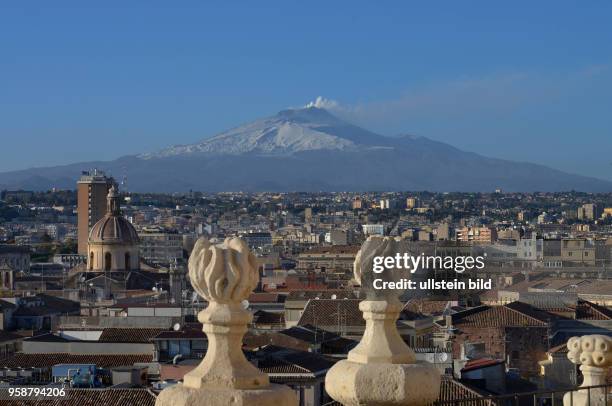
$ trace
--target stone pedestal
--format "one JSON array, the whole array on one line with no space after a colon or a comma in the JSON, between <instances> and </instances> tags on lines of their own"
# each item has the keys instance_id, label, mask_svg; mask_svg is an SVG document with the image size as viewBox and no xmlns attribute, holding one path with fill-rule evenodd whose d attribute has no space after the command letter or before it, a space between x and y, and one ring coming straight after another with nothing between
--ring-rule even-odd
<instances>
[{"instance_id":1,"label":"stone pedestal","mask_svg":"<svg viewBox=\"0 0 612 406\"><path fill-rule=\"evenodd\" d=\"M433 366L425 364L360 363L344 360L339 362L327 373L325 382L328 394L335 400L346 406L371 405L412 405L417 406L429 404L437 399L440 388L440 374Z\"/></svg>"},{"instance_id":2,"label":"stone pedestal","mask_svg":"<svg viewBox=\"0 0 612 406\"><path fill-rule=\"evenodd\" d=\"M288 387L283 385L271 384L264 388L251 390L239 389L225 389L205 388L195 389L187 387L182 384L177 384L162 391L157 398L155 406L254 406L289 405L293 406L298 404L295 393Z\"/></svg>"},{"instance_id":3,"label":"stone pedestal","mask_svg":"<svg viewBox=\"0 0 612 406\"><path fill-rule=\"evenodd\" d=\"M607 336L599 335L588 335L590 336L573 337L567 342L568 351L568 357L573 363L581 365L580 370L582 371L584 379L581 387L585 387L605 385L608 369L612 367L612 338ZM579 390L564 394L563 400L564 406L602 406L608 404L612 404L612 395L606 393L605 387ZM608 398L606 402L606 395Z\"/></svg>"},{"instance_id":4,"label":"stone pedestal","mask_svg":"<svg viewBox=\"0 0 612 406\"><path fill-rule=\"evenodd\" d=\"M373 278L378 276L389 281L407 276L399 272L382 275L374 275L372 271L372 259L377 256L389 256L402 253L405 246L400 241L390 238L370 237L364 244L357 255L354 267L355 276L368 298L359 305L367 324L361 341L348 355L347 360L341 361L334 365L327 374L325 382L327 392L332 398L346 406L382 405L403 405L426 406L438 398L440 387L440 374L433 365L416 363L414 353L405 343L397 331L396 324L402 305L398 298L401 292L393 291L375 290L372 285Z\"/></svg>"},{"instance_id":5,"label":"stone pedestal","mask_svg":"<svg viewBox=\"0 0 612 406\"><path fill-rule=\"evenodd\" d=\"M249 362L242 351L242 339L252 318L251 313L241 307L241 301L247 298L257 284L258 275L256 260L243 241L236 238L226 240L223 244L216 246L211 245L205 240L198 240L189 261L189 269L191 282L197 292L209 301L209 306L198 314L198 319L203 325L203 330L208 338L209 344L204 360L193 370L184 376L183 383L164 389L156 399L156 406L197 406L262 405L297 406L297 398L293 390L286 386L270 384L268 376Z\"/></svg>"}]
</instances>

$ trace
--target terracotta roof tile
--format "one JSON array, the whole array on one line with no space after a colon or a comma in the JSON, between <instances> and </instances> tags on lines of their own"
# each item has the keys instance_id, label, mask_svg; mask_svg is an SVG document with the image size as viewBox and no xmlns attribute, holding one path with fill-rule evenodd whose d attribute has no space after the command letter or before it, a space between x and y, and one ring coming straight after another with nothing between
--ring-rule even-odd
<instances>
[{"instance_id":1,"label":"terracotta roof tile","mask_svg":"<svg viewBox=\"0 0 612 406\"><path fill-rule=\"evenodd\" d=\"M503 360L492 359L486 358L479 359L469 360L461 370L461 372L465 372L482 368L490 367L497 365L505 363Z\"/></svg>"},{"instance_id":2,"label":"terracotta roof tile","mask_svg":"<svg viewBox=\"0 0 612 406\"><path fill-rule=\"evenodd\" d=\"M145 388L126 389L108 388L102 389L67 389L67 396L63 398L59 398L47 400L40 402L36 400L3 400L1 405L8 406L34 406L42 403L49 406L102 406L124 406L128 405L141 406L154 406L156 399L156 395Z\"/></svg>"},{"instance_id":3,"label":"terracotta roof tile","mask_svg":"<svg viewBox=\"0 0 612 406\"><path fill-rule=\"evenodd\" d=\"M612 310L588 301L579 300L576 309L576 319L585 320L612 320Z\"/></svg>"},{"instance_id":4,"label":"terracotta roof tile","mask_svg":"<svg viewBox=\"0 0 612 406\"><path fill-rule=\"evenodd\" d=\"M552 319L553 315L538 310L529 305L518 302L514 302L507 305L501 306L481 306L457 313L452 316L453 325L460 326L485 327L515 327L538 326L543 327L547 326L548 320Z\"/></svg>"},{"instance_id":5,"label":"terracotta roof tile","mask_svg":"<svg viewBox=\"0 0 612 406\"><path fill-rule=\"evenodd\" d=\"M359 296L358 292L346 290L332 289L327 290L297 290L291 291L287 297L286 301L304 301L317 298L324 299L331 299L332 295L335 295L337 299L342 299L347 298L351 299L358 298Z\"/></svg>"},{"instance_id":6,"label":"terracotta roof tile","mask_svg":"<svg viewBox=\"0 0 612 406\"><path fill-rule=\"evenodd\" d=\"M483 396L483 394L477 390L466 385L448 376L443 376L441 380L440 389L440 393L437 402L452 402L450 403L444 403L450 405L454 401L464 399L475 399ZM463 402L458 402L463 405L476 406L488 406L493 404L493 401L483 399L481 400L476 400L465 403Z\"/></svg>"},{"instance_id":7,"label":"terracotta roof tile","mask_svg":"<svg viewBox=\"0 0 612 406\"><path fill-rule=\"evenodd\" d=\"M356 254L360 250L360 246L356 245L336 245L334 246L323 246L313 247L312 249L303 252L304 255L311 254Z\"/></svg>"},{"instance_id":8,"label":"terracotta roof tile","mask_svg":"<svg viewBox=\"0 0 612 406\"><path fill-rule=\"evenodd\" d=\"M365 321L359 307L360 300L356 299L344 299L340 300L324 299L315 299L308 302L301 317L298 322L299 326L312 325L316 327L323 326L339 325L340 324L347 326L365 326Z\"/></svg>"},{"instance_id":9,"label":"terracotta roof tile","mask_svg":"<svg viewBox=\"0 0 612 406\"><path fill-rule=\"evenodd\" d=\"M253 315L253 324L279 324L284 326L285 322L285 317L284 313L280 313L270 312L262 310L257 310Z\"/></svg>"},{"instance_id":10,"label":"terracotta roof tile","mask_svg":"<svg viewBox=\"0 0 612 406\"><path fill-rule=\"evenodd\" d=\"M155 337L168 329L156 328L105 328L99 338L98 342L121 343L149 343Z\"/></svg>"},{"instance_id":11,"label":"terracotta roof tile","mask_svg":"<svg viewBox=\"0 0 612 406\"><path fill-rule=\"evenodd\" d=\"M270 345L257 352L257 356L262 357L257 364L258 368L269 374L285 374L304 375L314 377L326 372L336 363L314 353L303 351L299 351Z\"/></svg>"},{"instance_id":12,"label":"terracotta roof tile","mask_svg":"<svg viewBox=\"0 0 612 406\"><path fill-rule=\"evenodd\" d=\"M205 339L207 338L206 334L201 329L197 329L187 328L178 331L170 330L166 330L159 333L155 338L156 340L167 339Z\"/></svg>"},{"instance_id":13,"label":"terracotta roof tile","mask_svg":"<svg viewBox=\"0 0 612 406\"><path fill-rule=\"evenodd\" d=\"M58 353L17 353L9 357L0 360L0 367L17 368L21 367L25 368L36 367L42 368L60 364L84 364L82 363L94 364L101 368L106 368L131 365L135 363L145 363L153 361L153 354L80 354Z\"/></svg>"}]
</instances>

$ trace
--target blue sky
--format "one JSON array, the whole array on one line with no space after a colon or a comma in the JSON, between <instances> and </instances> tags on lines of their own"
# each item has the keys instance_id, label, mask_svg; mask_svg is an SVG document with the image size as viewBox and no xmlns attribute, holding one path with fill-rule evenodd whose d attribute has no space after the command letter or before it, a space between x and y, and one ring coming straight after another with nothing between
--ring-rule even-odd
<instances>
[{"instance_id":1,"label":"blue sky","mask_svg":"<svg viewBox=\"0 0 612 406\"><path fill-rule=\"evenodd\" d=\"M573 172L612 180L612 1L566 2L562 1L366 2L353 1L263 2L103 2L97 7L80 2L39 2L0 4L0 171L81 161L111 159L128 154L151 151L176 143L189 143L287 107L303 105L321 95L337 114L383 134L411 133L446 142L461 148L495 157L540 163Z\"/></svg>"}]
</instances>

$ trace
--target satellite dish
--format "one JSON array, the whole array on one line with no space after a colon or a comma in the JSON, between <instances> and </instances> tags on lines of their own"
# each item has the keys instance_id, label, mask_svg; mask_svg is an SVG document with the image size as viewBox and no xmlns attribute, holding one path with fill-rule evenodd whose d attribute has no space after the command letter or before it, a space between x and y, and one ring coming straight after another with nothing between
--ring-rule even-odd
<instances>
[{"instance_id":1,"label":"satellite dish","mask_svg":"<svg viewBox=\"0 0 612 406\"><path fill-rule=\"evenodd\" d=\"M332 294L331 297L332 300L334 300L338 297L337 296L336 294Z\"/></svg>"},{"instance_id":2,"label":"satellite dish","mask_svg":"<svg viewBox=\"0 0 612 406\"><path fill-rule=\"evenodd\" d=\"M248 300L247 301L246 299L241 302L241 307L246 310L247 309L248 309L250 304Z\"/></svg>"},{"instance_id":3,"label":"satellite dish","mask_svg":"<svg viewBox=\"0 0 612 406\"><path fill-rule=\"evenodd\" d=\"M446 362L448 358L448 354L446 353L438 353L437 356L439 362Z\"/></svg>"},{"instance_id":4,"label":"satellite dish","mask_svg":"<svg viewBox=\"0 0 612 406\"><path fill-rule=\"evenodd\" d=\"M173 326L173 330L176 331L180 331L181 327L182 326L178 323L175 323Z\"/></svg>"}]
</instances>

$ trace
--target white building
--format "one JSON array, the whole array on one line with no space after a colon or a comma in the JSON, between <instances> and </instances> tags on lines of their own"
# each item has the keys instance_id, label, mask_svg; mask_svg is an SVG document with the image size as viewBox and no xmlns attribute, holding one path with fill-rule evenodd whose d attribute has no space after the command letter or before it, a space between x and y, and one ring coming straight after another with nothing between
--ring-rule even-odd
<instances>
[{"instance_id":1,"label":"white building","mask_svg":"<svg viewBox=\"0 0 612 406\"><path fill-rule=\"evenodd\" d=\"M384 225L380 224L363 224L362 227L363 232L366 236L371 235L384 235Z\"/></svg>"},{"instance_id":2,"label":"white building","mask_svg":"<svg viewBox=\"0 0 612 406\"><path fill-rule=\"evenodd\" d=\"M157 228L152 229L144 229L139 233L140 243L140 252L143 259L147 262L153 264L158 264L167 265L171 263L176 259L183 259L183 236L175 232L170 232Z\"/></svg>"}]
</instances>

